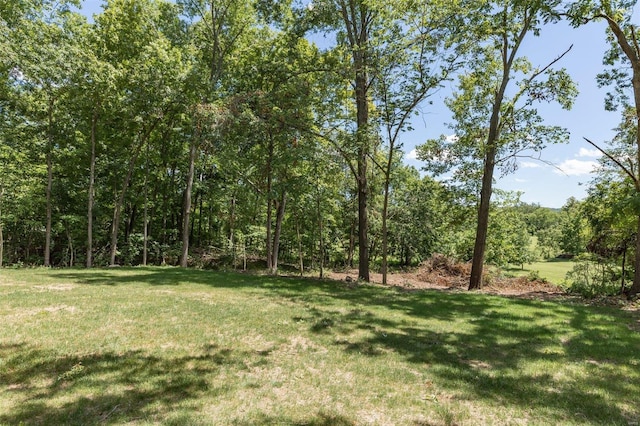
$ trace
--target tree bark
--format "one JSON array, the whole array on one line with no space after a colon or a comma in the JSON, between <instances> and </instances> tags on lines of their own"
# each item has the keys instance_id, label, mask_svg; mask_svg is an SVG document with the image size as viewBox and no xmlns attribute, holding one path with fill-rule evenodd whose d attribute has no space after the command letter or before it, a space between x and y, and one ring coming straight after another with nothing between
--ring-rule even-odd
<instances>
[{"instance_id":1,"label":"tree bark","mask_svg":"<svg viewBox=\"0 0 640 426\"><path fill-rule=\"evenodd\" d=\"M388 263L388 237L387 220L389 197L389 192L390 176L392 161L392 154L390 154L389 159L385 173L385 182L383 207L382 218L382 284L387 285ZM393 152L393 146L390 151Z\"/></svg>"},{"instance_id":2,"label":"tree bark","mask_svg":"<svg viewBox=\"0 0 640 426\"><path fill-rule=\"evenodd\" d=\"M278 265L279 249L282 227L285 212L286 200L286 192L282 191L281 199L277 203L276 220L276 224L273 239L272 253L271 272L273 274L277 274Z\"/></svg>"},{"instance_id":3,"label":"tree bark","mask_svg":"<svg viewBox=\"0 0 640 426\"><path fill-rule=\"evenodd\" d=\"M92 268L93 264L93 238L92 234L93 226L93 210L95 199L95 176L96 154L96 138L98 115L97 109L93 111L91 125L90 148L91 152L90 159L90 167L87 210L87 240L86 263L86 268Z\"/></svg>"},{"instance_id":4,"label":"tree bark","mask_svg":"<svg viewBox=\"0 0 640 426\"><path fill-rule=\"evenodd\" d=\"M358 228L359 262L359 278L367 282L370 282L369 263L368 218L368 189L367 166L370 151L369 122L369 105L368 101L369 79L367 68L369 64L369 35L372 13L364 2L355 0L341 0L339 4L341 14L343 19L352 56L353 68L355 75L355 85L356 123L357 127L356 140L358 146L356 162L356 174L358 199Z\"/></svg>"},{"instance_id":5,"label":"tree bark","mask_svg":"<svg viewBox=\"0 0 640 426\"><path fill-rule=\"evenodd\" d=\"M324 279L324 269L325 249L324 242L323 221L319 194L316 203L318 218L319 245L320 254L319 255L319 268L320 266L319 277ZM352 253L352 244L350 244L350 253Z\"/></svg>"},{"instance_id":6,"label":"tree bark","mask_svg":"<svg viewBox=\"0 0 640 426\"><path fill-rule=\"evenodd\" d=\"M182 252L180 262L180 267L187 267L188 263L189 242L190 224L191 201L193 184L195 171L195 162L197 151L196 137L194 139L190 145L189 160L189 169L187 177L187 185L185 191L183 210L182 242Z\"/></svg>"},{"instance_id":7,"label":"tree bark","mask_svg":"<svg viewBox=\"0 0 640 426\"><path fill-rule=\"evenodd\" d=\"M271 274L273 271L273 256L272 233L272 163L274 151L274 143L271 134L269 134L269 138L267 150L267 161L266 165L267 183L266 189L267 207L266 232L266 251L267 269Z\"/></svg>"},{"instance_id":8,"label":"tree bark","mask_svg":"<svg viewBox=\"0 0 640 426\"><path fill-rule=\"evenodd\" d=\"M635 270L633 283L629 291L629 296L635 296L640 293L640 216L639 214L638 219L636 238L635 256L634 261Z\"/></svg>"},{"instance_id":9,"label":"tree bark","mask_svg":"<svg viewBox=\"0 0 640 426\"><path fill-rule=\"evenodd\" d=\"M496 149L492 145L486 154L482 184L480 203L478 210L478 215L471 274L469 290L478 289L482 288L482 278L488 229L490 204L490 200L492 193L492 187L495 162Z\"/></svg>"},{"instance_id":10,"label":"tree bark","mask_svg":"<svg viewBox=\"0 0 640 426\"><path fill-rule=\"evenodd\" d=\"M1 269L3 267L4 249L3 223L2 216L2 205L4 192L4 188L0 186L0 267Z\"/></svg>"},{"instance_id":11,"label":"tree bark","mask_svg":"<svg viewBox=\"0 0 640 426\"><path fill-rule=\"evenodd\" d=\"M302 241L300 229L300 225L299 218L297 218L296 221L296 233L298 242L298 246L299 266L300 276L304 276L304 261L302 245Z\"/></svg>"},{"instance_id":12,"label":"tree bark","mask_svg":"<svg viewBox=\"0 0 640 426\"><path fill-rule=\"evenodd\" d=\"M46 206L46 224L45 237L44 260L44 266L47 267L51 266L50 261L51 234L52 226L52 207L51 202L53 173L53 161L52 157L53 153L53 118L54 98L50 95L48 107L48 137L46 158L47 168Z\"/></svg>"}]
</instances>

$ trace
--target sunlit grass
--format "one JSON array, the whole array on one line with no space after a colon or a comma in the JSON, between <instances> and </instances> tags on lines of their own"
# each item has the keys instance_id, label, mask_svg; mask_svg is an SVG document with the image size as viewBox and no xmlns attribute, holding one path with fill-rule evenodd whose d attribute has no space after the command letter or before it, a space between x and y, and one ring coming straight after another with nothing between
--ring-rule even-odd
<instances>
[{"instance_id":1,"label":"sunlit grass","mask_svg":"<svg viewBox=\"0 0 640 426\"><path fill-rule=\"evenodd\" d=\"M552 283L558 285L562 285L565 280L566 274L571 271L574 265L574 261L567 259L554 259L546 261L536 262L524 265L524 268L517 266L505 269L506 272L514 276L526 276L532 273L536 274L541 278L543 278Z\"/></svg>"},{"instance_id":2,"label":"sunlit grass","mask_svg":"<svg viewBox=\"0 0 640 426\"><path fill-rule=\"evenodd\" d=\"M640 418L640 339L638 317L620 310L547 302L509 299L479 294L435 292L406 292L378 287L352 288L333 282L163 268L90 270L1 270L0 280L0 424L198 424L244 425L267 424L312 425L389 424L405 425L486 424L630 424Z\"/></svg>"}]
</instances>

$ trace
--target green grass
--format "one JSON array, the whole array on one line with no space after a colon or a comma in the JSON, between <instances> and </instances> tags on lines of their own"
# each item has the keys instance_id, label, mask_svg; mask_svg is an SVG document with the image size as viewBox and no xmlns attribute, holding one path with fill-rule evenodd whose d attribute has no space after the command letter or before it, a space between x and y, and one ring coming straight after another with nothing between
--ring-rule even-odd
<instances>
[{"instance_id":1,"label":"green grass","mask_svg":"<svg viewBox=\"0 0 640 426\"><path fill-rule=\"evenodd\" d=\"M335 282L254 276L172 268L138 268L94 270L0 270L0 424L61 424L290 425L436 425L587 424L620 425L637 424L640 414L640 323L637 315L611 308L504 298L474 293L408 292L371 286L352 289Z\"/></svg>"},{"instance_id":2,"label":"green grass","mask_svg":"<svg viewBox=\"0 0 640 426\"><path fill-rule=\"evenodd\" d=\"M536 262L524 265L524 269L520 266L514 266L510 268L506 268L505 271L514 276L526 276L533 272L537 272L539 276L556 285L561 285L565 279L566 274L573 268L574 262L568 259L553 259L546 261Z\"/></svg>"}]
</instances>

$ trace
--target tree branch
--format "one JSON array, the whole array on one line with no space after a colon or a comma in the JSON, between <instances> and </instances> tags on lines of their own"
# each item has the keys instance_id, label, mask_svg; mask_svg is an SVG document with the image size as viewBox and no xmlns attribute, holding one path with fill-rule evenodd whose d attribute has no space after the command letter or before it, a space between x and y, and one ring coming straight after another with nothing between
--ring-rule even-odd
<instances>
[{"instance_id":1,"label":"tree branch","mask_svg":"<svg viewBox=\"0 0 640 426\"><path fill-rule=\"evenodd\" d=\"M638 178L623 164L606 151L593 142L587 138L583 137L584 140L594 147L604 155L612 161L626 173L633 181L636 188L640 187L640 182Z\"/></svg>"}]
</instances>

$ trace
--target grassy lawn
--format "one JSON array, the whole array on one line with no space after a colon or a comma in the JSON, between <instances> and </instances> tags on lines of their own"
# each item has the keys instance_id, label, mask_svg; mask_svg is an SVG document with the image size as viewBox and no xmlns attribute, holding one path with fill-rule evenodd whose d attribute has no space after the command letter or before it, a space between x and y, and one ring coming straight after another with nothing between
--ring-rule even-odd
<instances>
[{"instance_id":1,"label":"grassy lawn","mask_svg":"<svg viewBox=\"0 0 640 426\"><path fill-rule=\"evenodd\" d=\"M532 272L538 272L540 277L546 279L550 282L559 285L564 281L567 273L573 268L574 262L568 259L554 259L546 261L536 262L529 264L525 264L523 269L519 266L515 266L505 269L506 272L515 276L525 276Z\"/></svg>"},{"instance_id":2,"label":"grassy lawn","mask_svg":"<svg viewBox=\"0 0 640 426\"><path fill-rule=\"evenodd\" d=\"M378 287L347 288L340 283L167 268L91 270L0 270L0 424L53 424L298 425L585 425L637 425L640 418L640 324L638 315L610 308L506 298L470 293L442 292L406 292Z\"/></svg>"}]
</instances>

